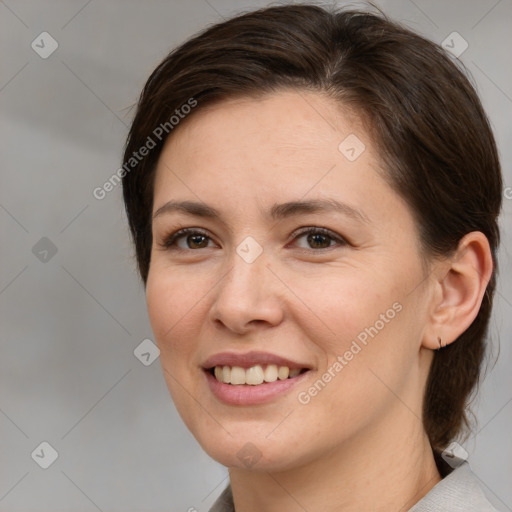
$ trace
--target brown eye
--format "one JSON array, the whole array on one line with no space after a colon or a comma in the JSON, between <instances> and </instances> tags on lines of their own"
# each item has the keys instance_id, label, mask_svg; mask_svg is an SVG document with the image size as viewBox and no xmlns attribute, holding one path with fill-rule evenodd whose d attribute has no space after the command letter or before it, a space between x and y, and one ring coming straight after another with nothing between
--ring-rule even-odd
<instances>
[{"instance_id":1,"label":"brown eye","mask_svg":"<svg viewBox=\"0 0 512 512\"><path fill-rule=\"evenodd\" d=\"M302 246L303 249L327 249L336 245L337 244L342 246L347 245L347 242L340 236L324 228L309 227L300 232L295 239L305 238L308 245L307 247Z\"/></svg>"},{"instance_id":2,"label":"brown eye","mask_svg":"<svg viewBox=\"0 0 512 512\"><path fill-rule=\"evenodd\" d=\"M197 248L205 248L207 245L207 241L205 246L204 242L207 238L206 236L199 234L197 235L189 235L185 237L188 247L192 249Z\"/></svg>"},{"instance_id":3,"label":"brown eye","mask_svg":"<svg viewBox=\"0 0 512 512\"><path fill-rule=\"evenodd\" d=\"M166 249L186 251L190 250L207 249L211 238L204 232L194 228L183 228L167 236L161 245ZM304 229L295 236L295 240L305 238L307 246L298 246L303 249L312 249L317 250L328 249L337 245L342 246L348 245L348 242L340 236L331 231L324 228L309 227ZM184 243L180 243L183 239Z\"/></svg>"},{"instance_id":4,"label":"brown eye","mask_svg":"<svg viewBox=\"0 0 512 512\"><path fill-rule=\"evenodd\" d=\"M190 250L207 248L210 237L203 232L192 228L185 228L175 232L166 237L162 245L165 248L171 250ZM180 240L185 240L185 246L179 244Z\"/></svg>"},{"instance_id":5,"label":"brown eye","mask_svg":"<svg viewBox=\"0 0 512 512\"><path fill-rule=\"evenodd\" d=\"M321 233L317 233L315 234L308 234L307 236L307 240L310 245L315 248L322 248L329 247L331 241L327 235Z\"/></svg>"}]
</instances>

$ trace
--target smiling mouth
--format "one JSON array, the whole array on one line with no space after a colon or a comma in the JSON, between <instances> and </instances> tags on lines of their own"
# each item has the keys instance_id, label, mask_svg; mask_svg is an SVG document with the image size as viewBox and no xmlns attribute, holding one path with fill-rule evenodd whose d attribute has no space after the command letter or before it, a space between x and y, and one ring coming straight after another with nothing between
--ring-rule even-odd
<instances>
[{"instance_id":1,"label":"smiling mouth","mask_svg":"<svg viewBox=\"0 0 512 512\"><path fill-rule=\"evenodd\" d=\"M244 368L239 366L216 366L207 370L219 383L234 385L246 385L255 386L267 383L271 383L280 380L287 380L292 379L308 371L308 368L293 368L291 369L287 366L283 366L272 364L266 365L255 365L248 368Z\"/></svg>"}]
</instances>

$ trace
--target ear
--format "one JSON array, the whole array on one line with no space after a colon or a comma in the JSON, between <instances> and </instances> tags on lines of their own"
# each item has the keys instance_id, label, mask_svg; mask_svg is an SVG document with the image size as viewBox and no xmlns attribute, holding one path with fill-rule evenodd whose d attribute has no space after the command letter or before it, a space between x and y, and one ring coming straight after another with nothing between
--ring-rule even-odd
<instances>
[{"instance_id":1,"label":"ear","mask_svg":"<svg viewBox=\"0 0 512 512\"><path fill-rule=\"evenodd\" d=\"M470 232L462 238L454 255L441 264L439 273L435 279L430 321L423 340L422 346L435 350L454 342L471 324L478 314L480 306L493 270L492 256L488 240L482 232Z\"/></svg>"}]
</instances>

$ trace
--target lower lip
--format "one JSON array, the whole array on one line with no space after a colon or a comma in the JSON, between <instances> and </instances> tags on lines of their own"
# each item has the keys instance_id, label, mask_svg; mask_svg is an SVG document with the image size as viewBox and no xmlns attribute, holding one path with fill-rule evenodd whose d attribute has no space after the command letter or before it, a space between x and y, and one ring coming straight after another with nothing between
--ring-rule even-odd
<instances>
[{"instance_id":1,"label":"lower lip","mask_svg":"<svg viewBox=\"0 0 512 512\"><path fill-rule=\"evenodd\" d=\"M204 371L209 386L211 391L220 401L230 405L255 405L269 402L291 390L297 384L305 378L309 371L303 373L295 377L277 381L270 383L265 383L258 385L232 385L219 382L209 371Z\"/></svg>"}]
</instances>

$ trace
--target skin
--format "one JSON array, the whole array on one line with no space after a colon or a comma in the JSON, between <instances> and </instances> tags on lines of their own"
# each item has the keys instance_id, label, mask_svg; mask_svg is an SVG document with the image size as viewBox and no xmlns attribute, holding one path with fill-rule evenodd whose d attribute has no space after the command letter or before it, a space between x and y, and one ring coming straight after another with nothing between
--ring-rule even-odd
<instances>
[{"instance_id":1,"label":"skin","mask_svg":"<svg viewBox=\"0 0 512 512\"><path fill-rule=\"evenodd\" d=\"M421 421L422 397L438 336L447 345L469 326L476 315L492 269L489 246L481 232L466 235L454 257L423 263L417 229L409 207L382 177L378 155L361 122L327 97L312 92L283 91L259 98L230 99L189 116L167 140L156 169L153 214L169 201L187 200L205 203L220 211L223 220L199 217L180 212L163 212L153 218L153 246L146 290L149 315L167 384L183 421L211 457L228 467L237 512L322 510L326 511L407 510L441 480ZM298 387L266 404L236 407L222 403L209 391L201 365L211 355L227 351L242 352L261 350L307 363L312 369ZM366 328L372 326L397 302L402 308L306 406L298 401L298 393L307 391ZM273 204L287 201L334 198L359 211L362 220L337 212L306 213L274 221L265 215ZM264 252L249 264L235 250L248 235L256 239ZM365 144L365 151L351 162L337 148L352 133ZM167 236L185 226L203 230L208 238L184 236L173 249L162 247ZM305 226L327 228L334 236L311 240L295 232ZM236 455L250 442L259 460L252 466Z\"/></svg>"}]
</instances>

